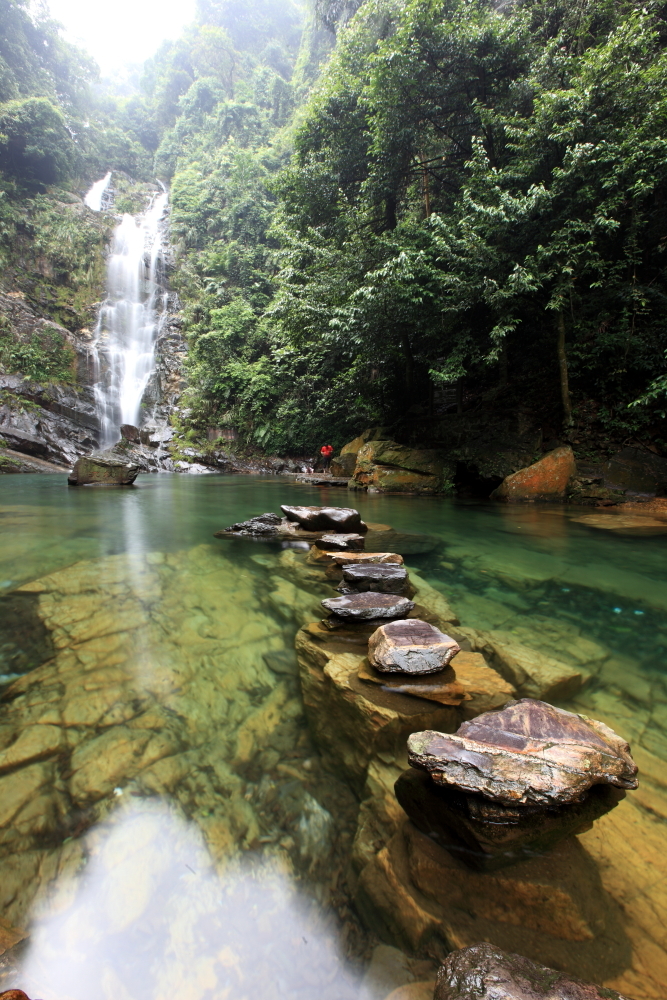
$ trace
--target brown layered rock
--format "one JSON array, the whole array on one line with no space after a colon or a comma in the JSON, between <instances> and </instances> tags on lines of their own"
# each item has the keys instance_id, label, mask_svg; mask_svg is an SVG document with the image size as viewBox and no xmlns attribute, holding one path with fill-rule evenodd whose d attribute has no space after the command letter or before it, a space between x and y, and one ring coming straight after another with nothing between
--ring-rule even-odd
<instances>
[{"instance_id":1,"label":"brown layered rock","mask_svg":"<svg viewBox=\"0 0 667 1000\"><path fill-rule=\"evenodd\" d=\"M366 659L359 665L358 676L360 680L380 685L384 690L443 704L459 706L469 697L464 687L457 679L453 669L448 667L436 674L424 676L401 674L381 674Z\"/></svg>"},{"instance_id":2,"label":"brown layered rock","mask_svg":"<svg viewBox=\"0 0 667 1000\"><path fill-rule=\"evenodd\" d=\"M344 593L354 593L369 592L395 594L405 594L408 588L408 574L404 567L396 564L348 563L342 566L343 584L339 589Z\"/></svg>"},{"instance_id":3,"label":"brown layered rock","mask_svg":"<svg viewBox=\"0 0 667 1000\"><path fill-rule=\"evenodd\" d=\"M329 564L333 567L339 568L350 563L367 563L374 564L391 563L403 566L403 556L392 552L349 552L327 549L323 549L313 546L309 552L307 561L311 563Z\"/></svg>"},{"instance_id":4,"label":"brown layered rock","mask_svg":"<svg viewBox=\"0 0 667 1000\"><path fill-rule=\"evenodd\" d=\"M405 597L373 592L345 595L338 598L325 599L321 603L324 609L341 618L361 620L401 617L414 608L414 603Z\"/></svg>"},{"instance_id":5,"label":"brown layered rock","mask_svg":"<svg viewBox=\"0 0 667 1000\"><path fill-rule=\"evenodd\" d=\"M507 953L489 943L481 943L450 953L439 970L433 1000L629 1000L615 991L589 983L531 961L520 954Z\"/></svg>"},{"instance_id":6,"label":"brown layered rock","mask_svg":"<svg viewBox=\"0 0 667 1000\"><path fill-rule=\"evenodd\" d=\"M408 769L397 779L395 786L396 799L417 828L470 868L482 871L492 871L511 866L550 850L561 840L590 828L593 822L616 806L625 796L625 792L607 785L595 785L581 802L551 808L501 805L480 795L466 794L452 787L436 785L425 772Z\"/></svg>"},{"instance_id":7,"label":"brown layered rock","mask_svg":"<svg viewBox=\"0 0 667 1000\"><path fill-rule=\"evenodd\" d=\"M331 550L335 551L344 550L363 550L365 542L364 535L353 533L346 533L342 534L325 534L315 542L316 547L325 550Z\"/></svg>"},{"instance_id":8,"label":"brown layered rock","mask_svg":"<svg viewBox=\"0 0 667 1000\"><path fill-rule=\"evenodd\" d=\"M530 699L523 699L498 712L490 712L462 725L454 736L431 732L413 733L408 741L408 755L411 766L428 771L436 784L456 787L463 792L481 794L493 801L511 805L559 805L580 801L594 784L606 784L625 789L637 788L637 767L631 757L628 744L604 724Z\"/></svg>"},{"instance_id":9,"label":"brown layered rock","mask_svg":"<svg viewBox=\"0 0 667 1000\"><path fill-rule=\"evenodd\" d=\"M463 686L468 697L463 707L465 719L470 719L492 710L502 707L516 697L516 689L488 664L481 653L462 650L457 655L455 663L456 678Z\"/></svg>"},{"instance_id":10,"label":"brown layered rock","mask_svg":"<svg viewBox=\"0 0 667 1000\"><path fill-rule=\"evenodd\" d=\"M339 507L315 506L301 506L281 505L281 509L288 520L298 523L300 527L308 531L333 531L337 533L355 533L366 531L367 527L362 521L359 513L356 509Z\"/></svg>"},{"instance_id":11,"label":"brown layered rock","mask_svg":"<svg viewBox=\"0 0 667 1000\"><path fill-rule=\"evenodd\" d=\"M576 474L576 463L570 445L557 448L532 465L506 477L499 487L491 493L491 498L510 502L564 500L569 480Z\"/></svg>"},{"instance_id":12,"label":"brown layered rock","mask_svg":"<svg viewBox=\"0 0 667 1000\"><path fill-rule=\"evenodd\" d=\"M350 484L353 488L363 488L378 492L402 492L424 494L435 494L448 490L452 468L439 451L432 449L418 449L407 447L391 440L372 440L362 445L357 454L357 463Z\"/></svg>"},{"instance_id":13,"label":"brown layered rock","mask_svg":"<svg viewBox=\"0 0 667 1000\"><path fill-rule=\"evenodd\" d=\"M382 673L399 673L415 675L425 675L437 673L445 669L453 658L461 649L454 639L428 623L417 619L408 619L396 621L381 625L369 639L368 658L373 667Z\"/></svg>"},{"instance_id":14,"label":"brown layered rock","mask_svg":"<svg viewBox=\"0 0 667 1000\"><path fill-rule=\"evenodd\" d=\"M140 467L120 452L109 451L95 453L87 457L78 458L72 471L68 477L68 483L75 486L84 485L109 486L130 485L135 481L140 471Z\"/></svg>"}]
</instances>

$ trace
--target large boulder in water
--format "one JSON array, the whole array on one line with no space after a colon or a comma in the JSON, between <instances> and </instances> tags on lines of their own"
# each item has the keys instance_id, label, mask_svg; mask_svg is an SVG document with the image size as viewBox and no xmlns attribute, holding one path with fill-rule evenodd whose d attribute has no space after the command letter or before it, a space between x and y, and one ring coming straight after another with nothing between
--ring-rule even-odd
<instances>
[{"instance_id":1,"label":"large boulder in water","mask_svg":"<svg viewBox=\"0 0 667 1000\"><path fill-rule=\"evenodd\" d=\"M437 449L421 449L408 447L391 440L375 440L366 442L359 450L353 477L349 484L355 488L365 488L375 492L434 494L450 491L454 468Z\"/></svg>"},{"instance_id":2,"label":"large boulder in water","mask_svg":"<svg viewBox=\"0 0 667 1000\"><path fill-rule=\"evenodd\" d=\"M492 492L491 498L511 502L564 500L569 480L576 474L576 462L570 446L562 446L548 453L537 462L506 477L499 487Z\"/></svg>"},{"instance_id":3,"label":"large boulder in water","mask_svg":"<svg viewBox=\"0 0 667 1000\"><path fill-rule=\"evenodd\" d=\"M68 477L68 484L73 485L90 485L107 486L130 485L134 482L140 470L140 466L126 455L121 452L111 450L96 453L78 459Z\"/></svg>"}]
</instances>

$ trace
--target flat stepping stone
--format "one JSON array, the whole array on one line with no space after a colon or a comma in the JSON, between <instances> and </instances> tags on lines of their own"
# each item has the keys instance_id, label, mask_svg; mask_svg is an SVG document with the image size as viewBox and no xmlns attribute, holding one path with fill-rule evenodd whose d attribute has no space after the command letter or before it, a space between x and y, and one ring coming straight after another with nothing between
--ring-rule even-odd
<instances>
[{"instance_id":1,"label":"flat stepping stone","mask_svg":"<svg viewBox=\"0 0 667 1000\"><path fill-rule=\"evenodd\" d=\"M339 551L342 550L363 550L365 542L365 536L357 533L343 533L339 534L325 534L314 543L319 549Z\"/></svg>"},{"instance_id":2,"label":"flat stepping stone","mask_svg":"<svg viewBox=\"0 0 667 1000\"><path fill-rule=\"evenodd\" d=\"M418 619L408 619L391 622L380 626L369 640L368 658L373 667L382 673L394 674L398 673L419 676L435 674L445 670L461 648L456 641L429 623Z\"/></svg>"},{"instance_id":3,"label":"flat stepping stone","mask_svg":"<svg viewBox=\"0 0 667 1000\"><path fill-rule=\"evenodd\" d=\"M462 724L455 736L429 731L412 734L408 740L408 755L411 766L428 771L436 784L451 786L468 793L479 793L489 799L510 805L555 805L581 801L594 784L607 784L624 789L637 788L637 767L631 756L628 744L603 723L556 708L541 701L523 699L498 712L490 712Z\"/></svg>"},{"instance_id":4,"label":"flat stepping stone","mask_svg":"<svg viewBox=\"0 0 667 1000\"><path fill-rule=\"evenodd\" d=\"M400 596L374 592L363 593L346 595L338 598L329 598L322 601L322 606L336 616L343 618L360 620L378 618L394 618L403 617L414 608L414 602Z\"/></svg>"},{"instance_id":5,"label":"flat stepping stone","mask_svg":"<svg viewBox=\"0 0 667 1000\"><path fill-rule=\"evenodd\" d=\"M389 675L380 673L364 659L358 669L358 676L360 680L379 685L385 690L390 691L435 702L440 704L457 706L467 699L465 688L457 680L454 670L450 667L435 675L425 677L393 674Z\"/></svg>"},{"instance_id":6,"label":"flat stepping stone","mask_svg":"<svg viewBox=\"0 0 667 1000\"><path fill-rule=\"evenodd\" d=\"M381 564L349 563L342 566L344 582L357 592L372 591L378 593L401 594L405 592L408 584L408 574L403 566L389 563Z\"/></svg>"},{"instance_id":7,"label":"flat stepping stone","mask_svg":"<svg viewBox=\"0 0 667 1000\"><path fill-rule=\"evenodd\" d=\"M298 523L303 529L311 531L332 531L338 533L356 533L367 530L365 525L356 509L340 507L281 505L281 509L288 520Z\"/></svg>"}]
</instances>

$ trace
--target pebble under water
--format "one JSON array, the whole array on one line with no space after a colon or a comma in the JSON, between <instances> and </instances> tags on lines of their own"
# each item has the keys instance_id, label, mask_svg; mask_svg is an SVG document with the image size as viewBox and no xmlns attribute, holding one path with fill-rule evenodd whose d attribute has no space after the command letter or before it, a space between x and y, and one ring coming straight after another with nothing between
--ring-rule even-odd
<instances>
[{"instance_id":1,"label":"pebble under water","mask_svg":"<svg viewBox=\"0 0 667 1000\"><path fill-rule=\"evenodd\" d=\"M0 848L0 990L15 984L43 1000L87 1000L91 997L155 1000L167 995L234 1000L273 994L303 1000L383 1000L406 983L431 983L436 966L407 958L369 936L351 904L346 872L359 805L350 787L326 770L304 718L293 642L297 628L322 616L318 601L335 593L304 572L299 549L211 537L220 528L287 503L354 505L366 520L432 538L425 551L404 552L406 564L447 597L465 628L500 634L577 664L587 679L581 693L561 706L599 718L629 740L640 769L641 788L580 839L597 860L603 882L623 909L632 958L613 987L639 1000L667 994L667 554L667 526L609 531L579 519L591 510L544 506L517 507L317 489L281 477L164 475L143 477L129 489L67 489L62 476L0 476ZM3 922L31 931L18 960L2 964ZM405 994L406 1000L427 1000L427 985Z\"/></svg>"}]
</instances>

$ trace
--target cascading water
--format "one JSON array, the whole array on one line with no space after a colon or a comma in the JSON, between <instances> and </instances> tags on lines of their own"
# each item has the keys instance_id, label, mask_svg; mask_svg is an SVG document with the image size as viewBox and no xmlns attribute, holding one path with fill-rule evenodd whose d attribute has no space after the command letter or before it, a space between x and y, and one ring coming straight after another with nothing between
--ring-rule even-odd
<instances>
[{"instance_id":1,"label":"cascading water","mask_svg":"<svg viewBox=\"0 0 667 1000\"><path fill-rule=\"evenodd\" d=\"M121 424L139 425L141 401L155 364L155 344L167 310L167 295L162 282L165 245L162 224L167 210L168 196L163 185L161 193L155 193L147 210L139 216L124 215L115 231L107 267L107 297L100 310L95 335L96 370L94 391L100 422L100 446L105 449L119 441Z\"/></svg>"}]
</instances>

